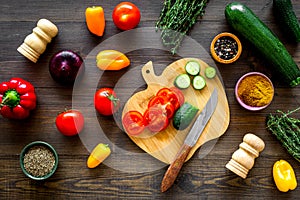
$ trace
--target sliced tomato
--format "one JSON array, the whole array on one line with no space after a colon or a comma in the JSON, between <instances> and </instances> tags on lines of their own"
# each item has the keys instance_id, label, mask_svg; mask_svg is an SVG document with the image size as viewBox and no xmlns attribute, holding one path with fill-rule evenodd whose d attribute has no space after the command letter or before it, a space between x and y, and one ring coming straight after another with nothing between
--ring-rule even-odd
<instances>
[{"instance_id":1,"label":"sliced tomato","mask_svg":"<svg viewBox=\"0 0 300 200\"><path fill-rule=\"evenodd\" d=\"M152 132L159 132L163 130L168 127L169 122L168 118L161 106L157 105L159 106L153 106L147 109L144 114L144 120L147 128Z\"/></svg>"},{"instance_id":2,"label":"sliced tomato","mask_svg":"<svg viewBox=\"0 0 300 200\"><path fill-rule=\"evenodd\" d=\"M129 135L138 135L142 133L144 131L145 127L143 115L140 112L136 111L128 111L124 116L122 120L123 125L126 131Z\"/></svg>"},{"instance_id":3,"label":"sliced tomato","mask_svg":"<svg viewBox=\"0 0 300 200\"><path fill-rule=\"evenodd\" d=\"M180 106L181 105L179 99L180 101L179 97L176 92L168 88L163 88L161 89L157 92L156 96L163 97L174 106L175 110L177 110Z\"/></svg>"},{"instance_id":4,"label":"sliced tomato","mask_svg":"<svg viewBox=\"0 0 300 200\"><path fill-rule=\"evenodd\" d=\"M184 95L181 90L176 87L171 87L170 90L174 93L175 93L176 96L178 100L180 107L183 103L184 105L185 99Z\"/></svg>"},{"instance_id":5,"label":"sliced tomato","mask_svg":"<svg viewBox=\"0 0 300 200\"><path fill-rule=\"evenodd\" d=\"M168 101L166 97L162 96L153 96L155 97L151 98L148 104L148 108L150 108L154 106L160 106L164 114L166 114L169 119L172 117L173 117L175 110L174 105L170 102Z\"/></svg>"},{"instance_id":6,"label":"sliced tomato","mask_svg":"<svg viewBox=\"0 0 300 200\"><path fill-rule=\"evenodd\" d=\"M155 96L151 98L148 104L148 108L158 104L166 104L168 102L166 98L162 96Z\"/></svg>"}]
</instances>

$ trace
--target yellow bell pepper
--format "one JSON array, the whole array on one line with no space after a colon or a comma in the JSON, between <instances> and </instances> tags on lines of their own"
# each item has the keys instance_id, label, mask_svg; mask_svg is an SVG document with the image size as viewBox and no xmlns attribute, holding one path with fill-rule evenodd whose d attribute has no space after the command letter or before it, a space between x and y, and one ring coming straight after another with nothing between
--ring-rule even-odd
<instances>
[{"instance_id":1,"label":"yellow bell pepper","mask_svg":"<svg viewBox=\"0 0 300 200\"><path fill-rule=\"evenodd\" d=\"M275 162L273 166L273 177L276 185L279 191L283 192L287 192L289 190L294 190L297 186L297 182L294 171L292 167L287 161L283 160L278 160L280 161Z\"/></svg>"},{"instance_id":2,"label":"yellow bell pepper","mask_svg":"<svg viewBox=\"0 0 300 200\"><path fill-rule=\"evenodd\" d=\"M106 159L111 153L111 151L108 145L108 144L99 143L92 151L89 157L88 156L87 164L88 168L94 168L96 167Z\"/></svg>"},{"instance_id":3,"label":"yellow bell pepper","mask_svg":"<svg viewBox=\"0 0 300 200\"><path fill-rule=\"evenodd\" d=\"M118 51L114 50L103 50L97 54L96 59L97 67L102 70L119 70L124 68L130 65L130 60L122 53Z\"/></svg>"}]
</instances>

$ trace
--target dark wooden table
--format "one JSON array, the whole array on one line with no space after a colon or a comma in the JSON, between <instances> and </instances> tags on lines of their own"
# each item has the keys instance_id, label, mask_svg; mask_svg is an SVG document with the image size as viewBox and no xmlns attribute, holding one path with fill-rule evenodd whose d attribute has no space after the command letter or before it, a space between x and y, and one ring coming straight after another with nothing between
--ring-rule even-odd
<instances>
[{"instance_id":1,"label":"dark wooden table","mask_svg":"<svg viewBox=\"0 0 300 200\"><path fill-rule=\"evenodd\" d=\"M103 164L92 170L86 167L86 160L90 152L79 136L66 137L59 133L55 126L56 115L66 107L72 108L73 87L63 86L53 81L48 70L48 64L52 55L61 49L70 49L77 52L85 59L94 48L106 40L122 32L116 28L112 21L111 14L114 7L120 1L86 1L74 0L70 1L48 0L41 1L35 0L23 1L17 0L1 1L0 10L0 81L6 81L12 77L21 77L31 82L36 88L38 99L38 104L36 109L27 120L17 121L0 118L0 199L205 199L228 198L246 199L299 198L300 194L299 186L294 192L282 193L277 190L272 177L272 164L279 159L284 159L291 163L298 178L300 174L299 163L291 157L276 139L266 130L265 119L268 113L274 113L279 109L284 111L296 109L300 104L300 88L288 88L281 84L279 80L272 75L264 60L247 42L242 39L243 47L243 52L240 59L233 64L225 65L214 63L218 68L223 79L230 109L230 124L225 134L218 139L212 149L202 159L198 152L186 163L173 187L165 193L160 193L160 184L167 167L165 166L145 172L130 172ZM250 71L260 71L271 77L275 86L275 95L272 104L267 108L258 112L247 111L239 106L234 97L234 86L239 77ZM59 166L57 172L46 181L40 182L31 180L22 173L19 163L19 156L22 149L26 144L37 140L42 140L54 145L59 155ZM231 1L219 0L211 0L207 6L205 15L190 31L189 36L209 51L210 42L216 34L225 31L235 32L225 23L224 8ZM246 179L242 179L225 168L225 164L230 160L232 153L236 150L244 135L249 132L253 132L265 141L266 146ZM59 29L59 35L47 46L46 50L35 65L20 54L16 50L23 40L32 30L39 18L47 18L56 24ZM137 68L151 59L157 66L157 73L161 72L163 65L167 65L180 58L179 54L174 56L167 51L144 47L126 53L132 62L130 69L136 70L135 81L142 91L146 86ZM272 12L272 0L254 0L252 1L241 1L250 7L278 36L283 42L295 60L299 65L300 59L300 46L289 42L277 25ZM119 127L113 117L103 117L93 113L85 116L86 121L97 119L105 134L114 145L113 151L117 148L136 153L144 153L126 135ZM84 13L87 6L100 5L105 9L106 23L105 33L103 37L96 37L89 33L86 27ZM133 1L140 8L142 15L141 21L138 28L153 27L159 16L163 1ZM127 70L116 72L107 72L100 78L96 79L95 88L87 88L95 91L96 87L113 87ZM137 167L135 158L126 157L118 161L121 166L132 166L133 171ZM300 1L292 0L296 14L300 17ZM126 92L118 94L122 101L126 101ZM85 129L81 134L88 134L89 129ZM117 44L112 44L111 48L117 49ZM300 117L299 111L293 116ZM128 89L135 86L129 84ZM82 105L86 103L83 98Z\"/></svg>"}]
</instances>

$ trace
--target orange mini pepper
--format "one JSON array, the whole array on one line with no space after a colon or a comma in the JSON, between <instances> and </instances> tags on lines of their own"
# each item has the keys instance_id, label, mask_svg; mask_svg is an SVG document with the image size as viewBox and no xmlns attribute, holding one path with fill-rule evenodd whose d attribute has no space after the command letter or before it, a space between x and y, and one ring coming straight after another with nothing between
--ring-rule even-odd
<instances>
[{"instance_id":1,"label":"orange mini pepper","mask_svg":"<svg viewBox=\"0 0 300 200\"><path fill-rule=\"evenodd\" d=\"M96 167L106 159L111 153L111 151L108 144L99 143L93 150L89 156L87 162L88 169L89 168L94 168Z\"/></svg>"},{"instance_id":2,"label":"orange mini pepper","mask_svg":"<svg viewBox=\"0 0 300 200\"><path fill-rule=\"evenodd\" d=\"M276 185L279 191L283 192L287 192L289 190L294 190L297 186L297 179L296 179L294 171L292 167L287 161L283 160L278 160L273 166L273 177Z\"/></svg>"},{"instance_id":3,"label":"orange mini pepper","mask_svg":"<svg viewBox=\"0 0 300 200\"><path fill-rule=\"evenodd\" d=\"M102 36L104 32L105 26L105 20L104 11L102 7L100 6L92 6L94 7L90 7L86 8L85 14L86 18L86 23L89 31L94 34L98 36Z\"/></svg>"},{"instance_id":4,"label":"orange mini pepper","mask_svg":"<svg viewBox=\"0 0 300 200\"><path fill-rule=\"evenodd\" d=\"M97 54L96 59L97 67L102 70L119 70L124 68L130 65L130 60L122 53L118 51L114 50L103 50Z\"/></svg>"}]
</instances>

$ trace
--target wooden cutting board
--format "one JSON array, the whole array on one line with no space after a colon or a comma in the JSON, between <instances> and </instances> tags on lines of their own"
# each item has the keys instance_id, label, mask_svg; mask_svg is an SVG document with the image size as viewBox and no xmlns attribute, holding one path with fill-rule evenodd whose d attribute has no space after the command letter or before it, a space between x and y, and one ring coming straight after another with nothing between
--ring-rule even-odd
<instances>
[{"instance_id":1,"label":"wooden cutting board","mask_svg":"<svg viewBox=\"0 0 300 200\"><path fill-rule=\"evenodd\" d=\"M198 141L189 154L186 161L190 159L197 149L203 144L208 141L219 137L224 134L229 124L230 118L230 113L226 94L223 85L218 76L212 79L206 79L207 83L206 87L199 91L195 90L192 86L182 91L185 97L185 101L199 108L200 112L202 110L209 98L214 88L218 89L218 103L216 109ZM160 76L156 75L151 61L142 67L141 71L144 79L147 84L147 88L146 89L135 94L128 100L123 109L122 115L131 110L135 110L144 113L147 107L149 100L156 94L158 90L164 87L172 87L175 77L180 74L185 72L184 65L190 60L197 60L201 66L201 70L200 74L204 76L204 70L208 65L200 59L190 58L185 58L174 62L165 68L165 69ZM133 142L150 155L165 163L170 164L173 160L181 145L183 144L184 140L192 125L185 129L186 130L179 131L174 128L171 121L169 126L164 130L154 135L147 129L139 136L132 136L128 135Z\"/></svg>"}]
</instances>

